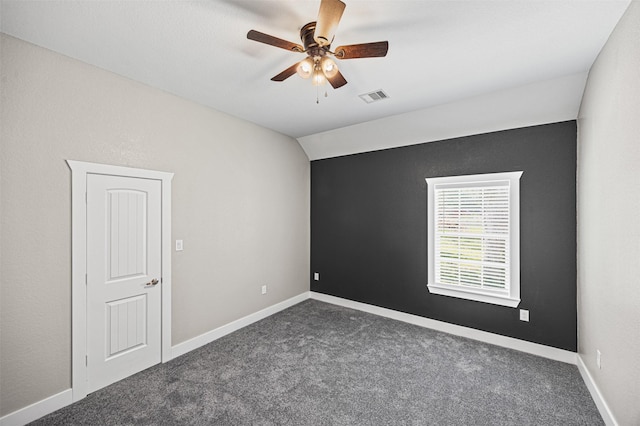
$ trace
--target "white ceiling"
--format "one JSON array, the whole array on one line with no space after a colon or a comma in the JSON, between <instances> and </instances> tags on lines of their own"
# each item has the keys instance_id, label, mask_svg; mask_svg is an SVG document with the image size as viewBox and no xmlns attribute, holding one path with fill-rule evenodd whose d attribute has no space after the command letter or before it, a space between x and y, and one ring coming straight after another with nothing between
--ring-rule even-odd
<instances>
[{"instance_id":1,"label":"white ceiling","mask_svg":"<svg viewBox=\"0 0 640 426\"><path fill-rule=\"evenodd\" d=\"M320 103L316 105L316 90L310 82L295 75L281 83L269 81L271 77L303 58L303 54L290 52L246 39L247 30L253 29L299 43L299 27L317 18L319 1L285 0L117 1L87 0L1 1L0 8L2 32L291 136L307 142L321 139L327 132L376 120L383 123L388 118L480 96L546 81L559 81L572 75L584 76L631 0L415 1L401 0L375 1L349 0L333 44L337 45L389 40L389 52L386 57L338 61L341 71L349 83L337 91L327 86L328 98L321 92ZM382 88L391 98L367 105L357 95ZM579 103L582 89L563 92L554 88L557 97L572 97L557 101Z\"/></svg>"}]
</instances>

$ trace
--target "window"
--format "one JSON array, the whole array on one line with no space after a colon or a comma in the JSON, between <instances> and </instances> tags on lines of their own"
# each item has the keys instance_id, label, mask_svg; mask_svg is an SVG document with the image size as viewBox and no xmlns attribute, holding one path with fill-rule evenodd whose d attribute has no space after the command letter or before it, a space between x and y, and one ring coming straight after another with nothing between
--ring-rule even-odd
<instances>
[{"instance_id":1,"label":"window","mask_svg":"<svg viewBox=\"0 0 640 426\"><path fill-rule=\"evenodd\" d=\"M522 172L501 173L431 178L426 179L428 186L428 288L431 293L513 307L517 307L520 301L519 234L519 182Z\"/></svg>"}]
</instances>

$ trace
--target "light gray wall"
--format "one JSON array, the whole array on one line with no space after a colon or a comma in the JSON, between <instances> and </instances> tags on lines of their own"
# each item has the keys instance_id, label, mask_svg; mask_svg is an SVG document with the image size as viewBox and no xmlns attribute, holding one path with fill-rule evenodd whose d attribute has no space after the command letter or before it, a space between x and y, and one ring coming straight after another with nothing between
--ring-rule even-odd
<instances>
[{"instance_id":1,"label":"light gray wall","mask_svg":"<svg viewBox=\"0 0 640 426\"><path fill-rule=\"evenodd\" d=\"M173 344L179 343L271 305L309 290L309 161L298 143L293 139L4 35L1 39L1 231L0 398L0 417L71 387L71 186L71 173L64 160L71 159L174 172L173 189L173 239L184 239L185 251L173 254ZM260 287L267 283L269 293L261 296Z\"/></svg>"},{"instance_id":2,"label":"light gray wall","mask_svg":"<svg viewBox=\"0 0 640 426\"><path fill-rule=\"evenodd\" d=\"M640 2L634 0L621 20L590 71L579 116L578 149L578 299L579 353L620 425L640 425L640 156ZM602 366L600 370L596 365L596 349L602 352Z\"/></svg>"}]
</instances>

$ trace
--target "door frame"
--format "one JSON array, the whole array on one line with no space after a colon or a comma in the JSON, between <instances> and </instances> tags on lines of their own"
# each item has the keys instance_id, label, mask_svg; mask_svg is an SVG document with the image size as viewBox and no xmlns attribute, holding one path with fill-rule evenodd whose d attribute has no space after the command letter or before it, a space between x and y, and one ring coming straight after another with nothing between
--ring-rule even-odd
<instances>
[{"instance_id":1,"label":"door frame","mask_svg":"<svg viewBox=\"0 0 640 426\"><path fill-rule=\"evenodd\" d=\"M72 172L72 284L72 398L74 402L87 396L87 290L86 286L87 266L87 208L86 199L88 174L98 174L157 180L161 181L161 274L162 278L161 293L161 359L163 363L171 360L171 183L174 173L70 160L66 161Z\"/></svg>"}]
</instances>

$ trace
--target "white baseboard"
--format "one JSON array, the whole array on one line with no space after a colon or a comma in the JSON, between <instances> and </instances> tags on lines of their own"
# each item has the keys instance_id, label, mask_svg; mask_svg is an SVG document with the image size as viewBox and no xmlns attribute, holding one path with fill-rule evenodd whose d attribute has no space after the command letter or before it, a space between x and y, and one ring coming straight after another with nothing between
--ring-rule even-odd
<instances>
[{"instance_id":1,"label":"white baseboard","mask_svg":"<svg viewBox=\"0 0 640 426\"><path fill-rule=\"evenodd\" d=\"M619 426L614 416L590 373L580 355L578 353L577 358L577 366L582 377L604 421L607 426Z\"/></svg>"},{"instance_id":2,"label":"white baseboard","mask_svg":"<svg viewBox=\"0 0 640 426\"><path fill-rule=\"evenodd\" d=\"M309 291L281 302L249 315L215 329L171 347L171 359L178 357L200 347L251 324L268 317L278 312L288 308L309 298Z\"/></svg>"},{"instance_id":3,"label":"white baseboard","mask_svg":"<svg viewBox=\"0 0 640 426\"><path fill-rule=\"evenodd\" d=\"M31 422L40 418L72 403L72 389L68 389L66 390L25 407L4 416L0 420L0 426L21 426Z\"/></svg>"},{"instance_id":4,"label":"white baseboard","mask_svg":"<svg viewBox=\"0 0 640 426\"><path fill-rule=\"evenodd\" d=\"M576 353L518 339L439 321L376 306L310 291L310 298L382 316L427 328L484 342L559 361L576 365Z\"/></svg>"}]
</instances>

